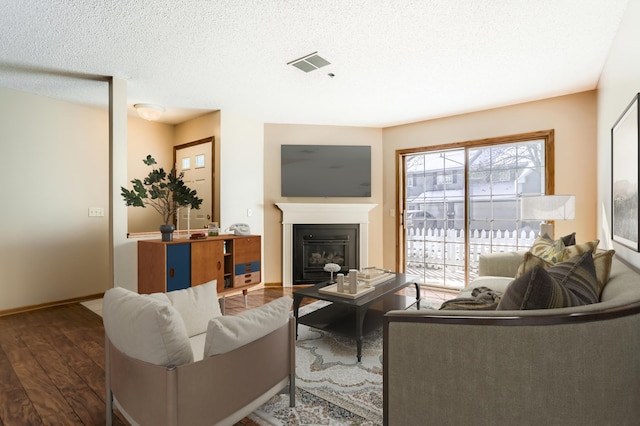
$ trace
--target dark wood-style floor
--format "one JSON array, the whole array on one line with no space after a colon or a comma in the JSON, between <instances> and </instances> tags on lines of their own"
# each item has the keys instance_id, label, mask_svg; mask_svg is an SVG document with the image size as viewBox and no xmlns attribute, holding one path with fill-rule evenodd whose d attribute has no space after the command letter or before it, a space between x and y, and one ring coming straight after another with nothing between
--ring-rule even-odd
<instances>
[{"instance_id":1,"label":"dark wood-style floor","mask_svg":"<svg viewBox=\"0 0 640 426\"><path fill-rule=\"evenodd\" d=\"M0 425L105 425L104 330L101 317L78 303L68 304L0 317ZM249 308L259 306L289 292L277 286L251 291L248 298ZM243 295L237 295L226 298L225 314L234 314L245 310ZM114 425L127 425L126 421L117 414L114 418ZM244 419L237 425L256 426L250 419Z\"/></svg>"}]
</instances>

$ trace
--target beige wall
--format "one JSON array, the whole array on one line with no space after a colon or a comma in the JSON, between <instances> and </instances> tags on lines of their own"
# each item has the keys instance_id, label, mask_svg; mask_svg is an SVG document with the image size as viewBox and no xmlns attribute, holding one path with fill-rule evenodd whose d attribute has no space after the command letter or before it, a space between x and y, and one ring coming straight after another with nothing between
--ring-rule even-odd
<instances>
[{"instance_id":1,"label":"beige wall","mask_svg":"<svg viewBox=\"0 0 640 426\"><path fill-rule=\"evenodd\" d=\"M109 149L108 114L106 110L91 108L0 87L0 157L4 161L0 170L0 178L4 183L4 200L0 209L0 272L0 311L101 293L111 286L109 234ZM88 217L88 207L102 207L105 213L105 217Z\"/></svg>"},{"instance_id":2,"label":"beige wall","mask_svg":"<svg viewBox=\"0 0 640 426\"><path fill-rule=\"evenodd\" d=\"M142 162L149 154L157 161L158 165L170 171L173 160L173 153L172 149L176 134L175 126L146 120L133 116L129 116L127 130L127 160L128 189L132 188L131 179L144 179L152 169ZM143 208L127 206L128 233L151 232L156 232L163 223L162 216L151 207ZM124 203L121 196L117 201Z\"/></svg>"},{"instance_id":3,"label":"beige wall","mask_svg":"<svg viewBox=\"0 0 640 426\"><path fill-rule=\"evenodd\" d=\"M613 43L598 86L598 137L597 144L598 166L598 232L601 239L607 241L611 228L611 128L626 107L640 90L640 57L637 53L640 43L640 1L630 1L616 38ZM640 254L628 248L617 243L610 243L612 248L616 249L616 255L628 261L637 267L640 267Z\"/></svg>"},{"instance_id":4,"label":"beige wall","mask_svg":"<svg viewBox=\"0 0 640 426\"><path fill-rule=\"evenodd\" d=\"M179 145L213 136L215 140L215 150L216 170L219 170L220 144L220 111L214 111L176 125L172 125L144 120L138 117L128 117L128 142L127 147L128 163L127 168L129 179L142 178L149 174L150 168L141 161L149 154L155 158L159 166L164 167L166 171L171 169L173 161L173 147ZM156 232L163 222L161 216L152 208L127 207L128 223L128 232L132 233L143 232ZM220 192L219 179L215 180L215 205L214 217L219 217L219 196ZM127 188L131 188L130 182Z\"/></svg>"},{"instance_id":5,"label":"beige wall","mask_svg":"<svg viewBox=\"0 0 640 426\"><path fill-rule=\"evenodd\" d=\"M369 237L369 265L382 267L383 263L381 247L383 243L381 232L382 226L382 210L380 206L382 202L383 172L382 129L370 128L335 126L298 125L276 124L266 124L264 134L264 233L265 247L264 260L267 270L263 281L268 284L282 284L282 214L275 204L279 202L340 203L371 203L379 205L370 212ZM319 198L293 198L280 196L280 147L284 144L315 144L370 145L372 149L372 197L362 198L335 197Z\"/></svg>"},{"instance_id":6,"label":"beige wall","mask_svg":"<svg viewBox=\"0 0 640 426\"><path fill-rule=\"evenodd\" d=\"M576 221L556 221L556 236L576 231L578 241L587 241L596 238L597 199L594 189L596 185L596 91L589 91L581 93L484 111L383 129L384 187L384 256L386 268L395 266L395 218L388 213L397 207L395 181L396 172L395 159L396 150L460 142L551 129L555 129L555 194L574 194L576 198Z\"/></svg>"}]
</instances>

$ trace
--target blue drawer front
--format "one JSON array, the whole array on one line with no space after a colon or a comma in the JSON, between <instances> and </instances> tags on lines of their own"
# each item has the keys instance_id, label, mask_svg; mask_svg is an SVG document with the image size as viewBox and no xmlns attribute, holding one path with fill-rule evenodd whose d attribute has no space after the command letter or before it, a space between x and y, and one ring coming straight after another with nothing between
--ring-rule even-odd
<instances>
[{"instance_id":1,"label":"blue drawer front","mask_svg":"<svg viewBox=\"0 0 640 426\"><path fill-rule=\"evenodd\" d=\"M166 273L167 291L170 291L189 288L191 283L191 259L190 244L172 244L166 246L167 252L167 269Z\"/></svg>"},{"instance_id":2,"label":"blue drawer front","mask_svg":"<svg viewBox=\"0 0 640 426\"><path fill-rule=\"evenodd\" d=\"M260 271L260 261L253 261L255 262L244 263L235 265L235 274L233 275L242 275Z\"/></svg>"}]
</instances>

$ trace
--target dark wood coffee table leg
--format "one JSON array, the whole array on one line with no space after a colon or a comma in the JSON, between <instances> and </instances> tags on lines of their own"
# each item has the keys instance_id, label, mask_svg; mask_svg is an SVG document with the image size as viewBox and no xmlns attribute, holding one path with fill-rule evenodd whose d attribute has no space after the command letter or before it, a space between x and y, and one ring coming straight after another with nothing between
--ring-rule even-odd
<instances>
[{"instance_id":1,"label":"dark wood coffee table leg","mask_svg":"<svg viewBox=\"0 0 640 426\"><path fill-rule=\"evenodd\" d=\"M412 283L414 284L416 291L416 305L417 309L420 309L420 302L421 298L420 287L418 283L416 282Z\"/></svg>"},{"instance_id":2,"label":"dark wood coffee table leg","mask_svg":"<svg viewBox=\"0 0 640 426\"><path fill-rule=\"evenodd\" d=\"M295 331L296 341L298 337L298 325L299 309L303 296L298 295L294 291L293 296L293 306L295 322Z\"/></svg>"},{"instance_id":3,"label":"dark wood coffee table leg","mask_svg":"<svg viewBox=\"0 0 640 426\"><path fill-rule=\"evenodd\" d=\"M363 340L363 328L365 316L366 316L367 308L360 308L360 307L356 309L356 332L357 354L357 361L359 362L361 361Z\"/></svg>"}]
</instances>

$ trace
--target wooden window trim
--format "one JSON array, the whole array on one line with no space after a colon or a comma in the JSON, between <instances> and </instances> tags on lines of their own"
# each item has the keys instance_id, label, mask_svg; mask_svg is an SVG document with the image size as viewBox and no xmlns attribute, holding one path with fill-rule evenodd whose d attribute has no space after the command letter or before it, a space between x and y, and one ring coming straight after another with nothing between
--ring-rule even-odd
<instances>
[{"instance_id":1,"label":"wooden window trim","mask_svg":"<svg viewBox=\"0 0 640 426\"><path fill-rule=\"evenodd\" d=\"M545 141L545 193L551 195L555 193L555 159L554 146L555 140L554 129L545 130L497 137L443 144L396 150L396 213L395 233L396 235L396 271L404 271L405 256L404 249L404 235L403 228L404 208L403 204L405 183L404 179L405 173L403 157L412 154L440 150L482 147L511 143L523 142L541 139ZM468 164L465 164L465 187L468 187ZM468 218L468 203L465 202L465 218ZM468 246L464 250L468 253Z\"/></svg>"}]
</instances>

